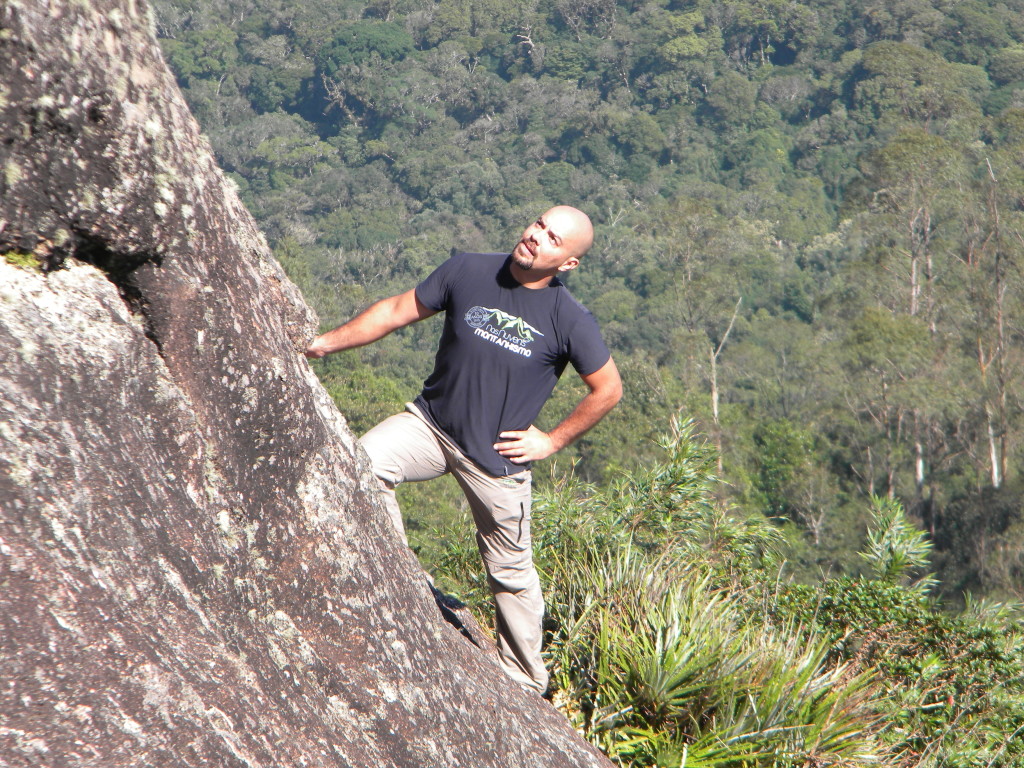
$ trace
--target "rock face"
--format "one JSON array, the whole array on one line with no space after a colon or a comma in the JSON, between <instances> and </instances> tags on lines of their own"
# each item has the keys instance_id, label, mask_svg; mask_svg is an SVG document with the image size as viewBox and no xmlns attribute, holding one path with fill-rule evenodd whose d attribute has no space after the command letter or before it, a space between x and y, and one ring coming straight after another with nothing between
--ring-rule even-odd
<instances>
[{"instance_id":1,"label":"rock face","mask_svg":"<svg viewBox=\"0 0 1024 768\"><path fill-rule=\"evenodd\" d=\"M162 60L141 0L4 0L0 5L0 540L0 766L105 766L608 766L551 707L504 678L493 661L442 618L416 560L390 529L353 436L299 353L315 329L315 318L273 260L260 233L219 170Z\"/></svg>"}]
</instances>

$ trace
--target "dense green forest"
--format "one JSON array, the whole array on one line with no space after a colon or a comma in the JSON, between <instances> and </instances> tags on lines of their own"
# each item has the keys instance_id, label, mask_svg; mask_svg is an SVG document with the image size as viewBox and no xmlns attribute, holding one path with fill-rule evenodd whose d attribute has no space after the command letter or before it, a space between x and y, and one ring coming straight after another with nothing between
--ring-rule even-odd
<instances>
[{"instance_id":1,"label":"dense green forest","mask_svg":"<svg viewBox=\"0 0 1024 768\"><path fill-rule=\"evenodd\" d=\"M591 481L654 459L654 438L677 410L696 419L720 450L723 491L739 510L774 517L788 534L791 568L801 579L857 571L855 551L866 524L865 500L873 494L898 498L932 537L942 592L955 601L965 592L1020 598L1024 589L1024 526L1021 501L1024 146L1024 2L850 0L846 2L537 0L393 0L283 3L276 0L157 0L157 24L164 50L203 129L283 263L330 326L379 297L413 286L454 249L508 249L532 216L552 203L572 203L593 214L597 245L569 286L599 317L626 381L627 397L612 417L559 463ZM373 348L324 363L319 371L357 430L414 396L430 365L436 327L427 323ZM433 524L459 504L451 489L406 497ZM567 380L546 412L548 426L568 409L580 390Z\"/></svg>"},{"instance_id":2,"label":"dense green forest","mask_svg":"<svg viewBox=\"0 0 1024 768\"><path fill-rule=\"evenodd\" d=\"M338 0L156 0L157 33L193 111L285 268L331 328L375 299L413 287L454 250L509 249L529 220L555 202L588 210L598 228L595 247L568 284L600 321L627 385L623 403L576 447L539 468L538 555L549 585L551 658L564 709L580 730L624 765L813 765L883 761L904 765L1022 765L1024 641L1014 603L1024 592L1024 0L722 0ZM317 362L318 373L357 432L413 398L430 368L438 325L429 320L370 347ZM476 602L479 578L456 487L401 488L414 547L467 601ZM570 409L582 390L568 375L542 416L548 428Z\"/></svg>"}]
</instances>

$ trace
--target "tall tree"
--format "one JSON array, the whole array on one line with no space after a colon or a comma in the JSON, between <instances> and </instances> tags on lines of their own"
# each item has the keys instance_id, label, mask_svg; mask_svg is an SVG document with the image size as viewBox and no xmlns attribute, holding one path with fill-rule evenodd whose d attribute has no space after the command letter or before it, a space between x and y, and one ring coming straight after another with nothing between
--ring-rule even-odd
<instances>
[{"instance_id":1,"label":"tall tree","mask_svg":"<svg viewBox=\"0 0 1024 768\"><path fill-rule=\"evenodd\" d=\"M955 219L959 194L967 180L962 156L950 143L919 128L907 128L884 147L870 154L865 160L863 170L872 190L870 212L881 217L875 236L882 267L891 271L898 282L902 284L903 304L898 309L913 317L921 316L933 335L938 329L938 314L936 302L936 282L945 269L945 264L937 264L937 259L949 260L951 247L949 238L956 230ZM947 234L947 241L939 248L936 240Z\"/></svg>"}]
</instances>

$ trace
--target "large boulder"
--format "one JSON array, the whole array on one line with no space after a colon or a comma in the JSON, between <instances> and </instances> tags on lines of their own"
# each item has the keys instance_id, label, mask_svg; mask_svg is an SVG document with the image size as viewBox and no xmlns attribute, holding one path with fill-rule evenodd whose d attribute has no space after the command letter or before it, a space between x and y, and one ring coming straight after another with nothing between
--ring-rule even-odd
<instances>
[{"instance_id":1,"label":"large boulder","mask_svg":"<svg viewBox=\"0 0 1024 768\"><path fill-rule=\"evenodd\" d=\"M229 182L221 174L162 59L142 0L5 0L0 6L0 766L72 766L608 766L547 703L504 678L493 659L443 617L420 567L390 527L354 438L301 355L317 321L279 267Z\"/></svg>"}]
</instances>

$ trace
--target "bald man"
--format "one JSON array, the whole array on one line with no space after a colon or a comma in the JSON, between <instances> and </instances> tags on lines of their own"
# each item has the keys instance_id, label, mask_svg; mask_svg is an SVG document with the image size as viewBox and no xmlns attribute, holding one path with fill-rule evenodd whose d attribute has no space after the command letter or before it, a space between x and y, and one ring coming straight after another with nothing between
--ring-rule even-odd
<instances>
[{"instance_id":1,"label":"bald man","mask_svg":"<svg viewBox=\"0 0 1024 768\"><path fill-rule=\"evenodd\" d=\"M558 276L577 268L593 241L593 229L587 214L567 206L556 206L529 225L510 254L456 254L414 289L378 302L352 320L313 340L305 354L312 358L371 343L397 329L444 311L445 319L433 370L416 400L403 412L387 419L360 438L381 486L391 521L403 541L407 542L394 488L402 482L427 480L452 472L466 496L477 528L477 541L495 602L499 660L506 673L528 688L545 693L549 679L541 655L543 599L532 557L530 530L531 463L548 457L583 435L613 408L623 394L619 374L592 315L570 295ZM571 413L548 433L533 423L569 362L590 390Z\"/></svg>"}]
</instances>

